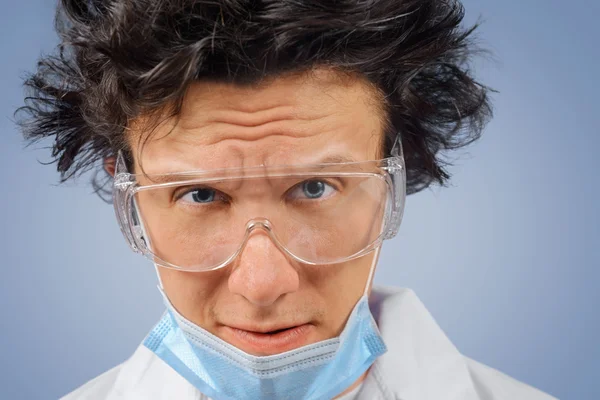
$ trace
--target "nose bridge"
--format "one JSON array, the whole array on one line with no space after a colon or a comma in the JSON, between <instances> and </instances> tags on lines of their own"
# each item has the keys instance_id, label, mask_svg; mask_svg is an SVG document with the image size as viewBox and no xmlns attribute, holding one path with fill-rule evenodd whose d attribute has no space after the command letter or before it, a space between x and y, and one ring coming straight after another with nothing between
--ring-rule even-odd
<instances>
[{"instance_id":1,"label":"nose bridge","mask_svg":"<svg viewBox=\"0 0 600 400\"><path fill-rule=\"evenodd\" d=\"M259 217L249 220L246 224L246 233L243 242L240 246L240 252L242 252L247 245L252 236L254 232L264 231L267 235L273 244L282 252L287 253L286 249L282 245L279 241L275 234L273 230L273 226L270 220L264 217Z\"/></svg>"},{"instance_id":2,"label":"nose bridge","mask_svg":"<svg viewBox=\"0 0 600 400\"><path fill-rule=\"evenodd\" d=\"M259 218L254 218L249 221L246 225L247 229L251 231L255 229L260 228L264 229L270 232L272 227L270 222L267 218L261 217Z\"/></svg>"},{"instance_id":3,"label":"nose bridge","mask_svg":"<svg viewBox=\"0 0 600 400\"><path fill-rule=\"evenodd\" d=\"M297 272L289 262L285 249L282 247L273 233L271 222L265 218L254 218L246 223L246 236L239 250L237 260L229 278L229 288L231 292L241 295L254 304L260 306L267 306L273 303L282 295L297 290L299 283L299 278Z\"/></svg>"},{"instance_id":4,"label":"nose bridge","mask_svg":"<svg viewBox=\"0 0 600 400\"><path fill-rule=\"evenodd\" d=\"M248 234L249 234L258 229L262 229L271 236L273 236L272 228L272 224L267 218L263 217L255 218L248 221L246 225L246 230Z\"/></svg>"}]
</instances>

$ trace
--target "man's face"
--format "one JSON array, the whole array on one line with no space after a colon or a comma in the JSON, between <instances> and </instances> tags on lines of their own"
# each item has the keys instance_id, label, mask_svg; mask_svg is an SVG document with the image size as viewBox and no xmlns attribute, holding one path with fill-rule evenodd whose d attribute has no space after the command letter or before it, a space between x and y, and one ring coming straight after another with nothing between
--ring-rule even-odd
<instances>
[{"instance_id":1,"label":"man's face","mask_svg":"<svg viewBox=\"0 0 600 400\"><path fill-rule=\"evenodd\" d=\"M283 77L259 87L248 87L202 82L192 85L185 98L178 122L169 121L159 126L139 154L139 138L145 135L136 126L144 126L142 119L133 123L129 141L134 150L135 173L157 174L197 170L266 165L311 164L332 155L361 161L381 158L382 128L382 113L377 93L363 81L323 70L317 70L307 74ZM314 266L300 264L286 257L264 231L256 230L249 238L238 257L225 268L204 272L189 272L160 268L160 274L165 291L175 308L188 319L231 344L253 355L269 355L279 353L339 335L352 309L363 293L375 253L345 263ZM214 229L218 227L203 226L198 229Z\"/></svg>"}]
</instances>

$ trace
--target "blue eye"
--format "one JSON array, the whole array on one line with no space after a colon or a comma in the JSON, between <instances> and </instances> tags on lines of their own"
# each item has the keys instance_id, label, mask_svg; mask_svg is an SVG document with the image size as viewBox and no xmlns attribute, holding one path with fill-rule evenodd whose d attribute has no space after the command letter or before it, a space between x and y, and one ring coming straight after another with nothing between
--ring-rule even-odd
<instances>
[{"instance_id":1,"label":"blue eye","mask_svg":"<svg viewBox=\"0 0 600 400\"><path fill-rule=\"evenodd\" d=\"M180 198L184 201L195 203L209 203L213 202L216 196L216 190L208 188L198 188L188 192Z\"/></svg>"},{"instance_id":2,"label":"blue eye","mask_svg":"<svg viewBox=\"0 0 600 400\"><path fill-rule=\"evenodd\" d=\"M309 181L303 183L302 186L303 193L309 198L318 198L322 196L325 191L325 184L320 181Z\"/></svg>"},{"instance_id":3,"label":"blue eye","mask_svg":"<svg viewBox=\"0 0 600 400\"><path fill-rule=\"evenodd\" d=\"M308 180L300 184L291 192L290 196L295 199L305 198L306 199L318 199L330 196L335 190L332 186L323 181L317 180Z\"/></svg>"}]
</instances>

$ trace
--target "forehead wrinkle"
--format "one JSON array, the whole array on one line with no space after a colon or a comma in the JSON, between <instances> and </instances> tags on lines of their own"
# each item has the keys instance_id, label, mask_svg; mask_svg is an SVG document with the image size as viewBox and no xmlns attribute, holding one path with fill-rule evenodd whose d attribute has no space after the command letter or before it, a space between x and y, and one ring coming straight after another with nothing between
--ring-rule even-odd
<instances>
[{"instance_id":1,"label":"forehead wrinkle","mask_svg":"<svg viewBox=\"0 0 600 400\"><path fill-rule=\"evenodd\" d=\"M259 126L271 121L284 120L303 120L314 121L331 116L354 112L357 105L373 110L373 101L379 97L368 82L363 79L341 79L340 75L329 71L318 71L311 73L277 79L262 87L247 87L221 83L201 82L192 85L186 94L179 116L179 123L183 129L203 127L215 122L224 122L244 126Z\"/></svg>"},{"instance_id":2,"label":"forehead wrinkle","mask_svg":"<svg viewBox=\"0 0 600 400\"><path fill-rule=\"evenodd\" d=\"M271 122L287 120L294 121L317 121L332 115L330 113L307 111L306 109L300 110L296 107L289 105L278 105L250 112L233 108L217 109L211 110L210 113L203 114L197 113L189 117L185 115L180 116L179 126L184 130L195 129L201 128L216 123L223 123L248 127L256 127ZM200 114L200 118L195 116Z\"/></svg>"},{"instance_id":3,"label":"forehead wrinkle","mask_svg":"<svg viewBox=\"0 0 600 400\"><path fill-rule=\"evenodd\" d=\"M272 137L283 136L291 138L309 138L333 130L330 122L327 115L312 119L306 118L293 120L287 119L270 120L255 126L240 125L233 123L214 120L202 126L191 128L178 127L174 129L172 133L164 138L166 140L187 145L200 145L207 146L214 145L227 140L237 140L247 142L253 142Z\"/></svg>"},{"instance_id":4,"label":"forehead wrinkle","mask_svg":"<svg viewBox=\"0 0 600 400\"><path fill-rule=\"evenodd\" d=\"M308 138L319 135L323 130L318 129L310 129L309 127L300 125L289 126L289 122L285 121L272 121L260 126L254 127L243 127L235 126L232 130L230 124L221 124L216 125L219 129L215 132L209 132L199 133L203 136L202 145L215 145L221 142L228 141L255 142L275 137L285 137L301 139ZM194 138L189 141L194 141Z\"/></svg>"}]
</instances>

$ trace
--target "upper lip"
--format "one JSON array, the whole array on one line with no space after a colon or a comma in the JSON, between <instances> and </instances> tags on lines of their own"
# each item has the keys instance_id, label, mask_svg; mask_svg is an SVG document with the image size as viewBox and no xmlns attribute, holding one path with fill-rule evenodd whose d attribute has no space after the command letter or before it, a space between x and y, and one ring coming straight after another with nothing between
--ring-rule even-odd
<instances>
[{"instance_id":1,"label":"upper lip","mask_svg":"<svg viewBox=\"0 0 600 400\"><path fill-rule=\"evenodd\" d=\"M253 325L225 325L233 329L241 330L250 332L259 333L269 333L271 332L294 328L306 324L301 322L299 323L282 324L272 325L259 326Z\"/></svg>"}]
</instances>

